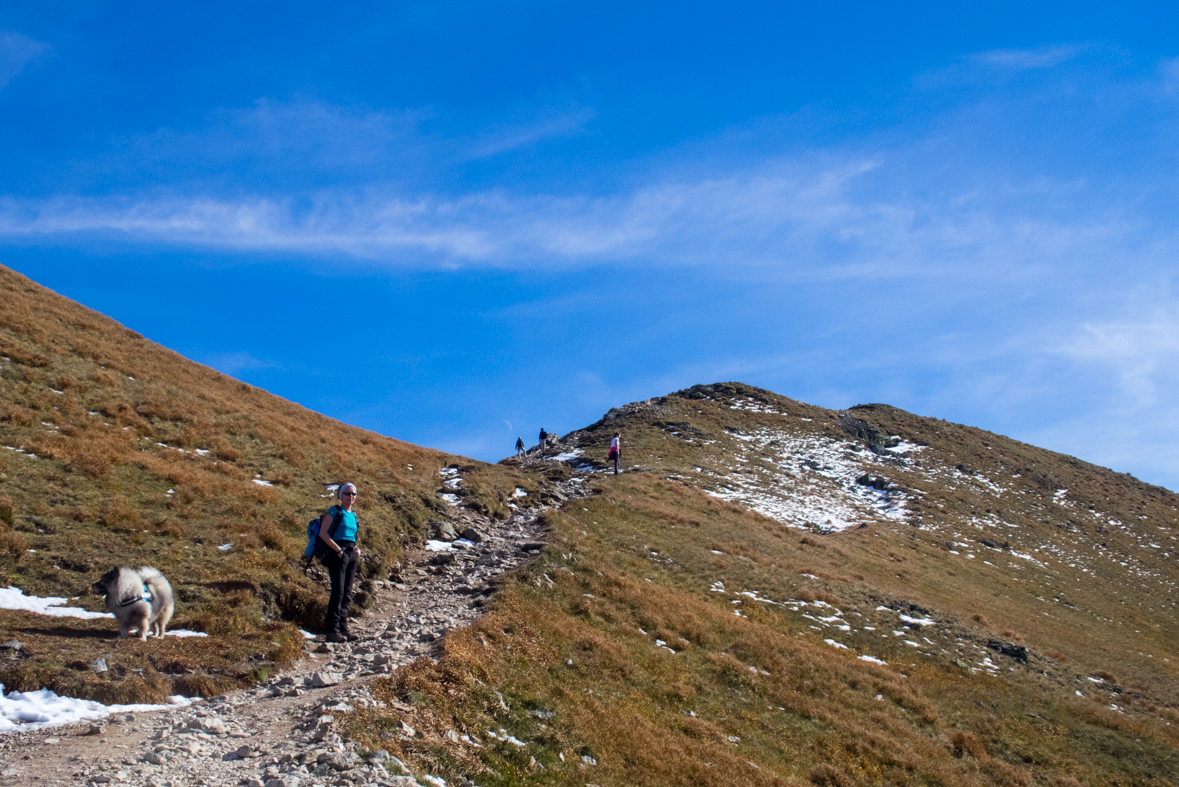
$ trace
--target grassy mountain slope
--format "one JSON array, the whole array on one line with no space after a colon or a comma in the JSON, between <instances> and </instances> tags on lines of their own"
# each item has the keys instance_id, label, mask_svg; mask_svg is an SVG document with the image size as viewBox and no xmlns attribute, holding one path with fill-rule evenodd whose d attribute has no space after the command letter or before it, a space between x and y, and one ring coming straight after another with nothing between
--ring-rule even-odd
<instances>
[{"instance_id":1,"label":"grassy mountain slope","mask_svg":"<svg viewBox=\"0 0 1179 787\"><path fill-rule=\"evenodd\" d=\"M1175 609L1177 496L1129 477L988 433L874 404L836 413L735 383L704 386L613 410L600 422L563 438L561 450L586 472L602 468L610 435L623 431L626 475L595 474L592 496L545 515L551 543L538 562L516 575L477 624L446 637L439 661L421 660L374 687L387 706L347 715L351 735L455 780L471 775L480 784L742 784L1146 785L1179 783L1179 651ZM160 699L168 693L208 694L253 681L303 648L295 626L316 623L325 589L299 570L305 521L328 504L331 484L357 481L368 550L365 579L395 575L404 548L450 510L440 496L442 467L462 465L462 503L502 518L516 485L539 493L546 475L509 459L495 467L422 449L335 422L193 363L7 270L0 273L0 582L33 594L75 596L112 564L153 564L170 575L181 605L176 623L212 636L149 644L113 640L113 622L56 619L0 610L0 641L21 640L25 647L0 651L0 680L9 688L49 688L106 700ZM101 654L112 668L101 678L87 668Z\"/></svg>"},{"instance_id":2,"label":"grassy mountain slope","mask_svg":"<svg viewBox=\"0 0 1179 787\"><path fill-rule=\"evenodd\" d=\"M550 552L501 596L492 613L470 630L449 636L439 664L422 662L381 685L396 714L373 712L353 720L354 735L456 777L470 775L481 784L1053 784L1176 784L1179 771L1179 661L1174 604L1176 495L1125 476L981 431L873 405L838 414L735 383L702 387L612 411L601 422L564 438L563 450L597 466L615 429L623 431L627 475L598 477L595 496L549 516ZM399 722L407 713L417 736L405 736Z\"/></svg>"},{"instance_id":3,"label":"grassy mountain slope","mask_svg":"<svg viewBox=\"0 0 1179 787\"><path fill-rule=\"evenodd\" d=\"M0 655L0 681L10 688L35 689L45 685L85 696L157 698L171 692L208 693L237 683L302 651L296 625L317 626L327 594L299 566L307 521L334 502L329 486L350 479L359 485L358 513L365 528L364 578L388 578L407 543L421 538L430 519L445 519L449 506L438 496L440 468L457 463L464 468L464 503L502 519L513 487L537 484L511 468L483 464L407 444L334 421L190 361L0 266L0 489L0 587L15 586L32 595L83 596L79 603L97 610L101 600L84 595L90 584L113 565L154 565L169 576L179 598L176 624L218 635L208 640L169 641L153 650L122 642L109 679L98 679L85 668L94 656L111 653L112 621L60 621L49 627L37 616L0 611L0 639L25 642L23 650Z\"/></svg>"}]
</instances>

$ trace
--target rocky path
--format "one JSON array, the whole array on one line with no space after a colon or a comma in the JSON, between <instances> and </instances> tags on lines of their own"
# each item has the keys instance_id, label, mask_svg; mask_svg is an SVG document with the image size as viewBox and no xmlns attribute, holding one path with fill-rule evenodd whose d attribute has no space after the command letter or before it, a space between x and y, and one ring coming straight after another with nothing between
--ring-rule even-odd
<instances>
[{"instance_id":1,"label":"rocky path","mask_svg":"<svg viewBox=\"0 0 1179 787\"><path fill-rule=\"evenodd\" d=\"M442 552L423 550L410 556L399 583L375 583L375 601L364 617L352 621L359 642L336 645L319 642L310 654L267 685L169 710L109 716L100 723L82 723L46 730L0 735L0 787L35 785L133 785L137 787L222 787L310 787L318 785L374 785L408 787L443 783L427 774L410 775L400 762L379 751L364 761L333 731L333 712L374 705L368 686L373 679L432 652L445 632L473 621L493 592L497 578L533 558L543 546L544 534L538 520L543 508L522 509L506 522L494 522L457 507L453 519L457 532L474 527L481 541ZM557 486L558 498L580 498L587 493L582 480L575 477Z\"/></svg>"}]
</instances>

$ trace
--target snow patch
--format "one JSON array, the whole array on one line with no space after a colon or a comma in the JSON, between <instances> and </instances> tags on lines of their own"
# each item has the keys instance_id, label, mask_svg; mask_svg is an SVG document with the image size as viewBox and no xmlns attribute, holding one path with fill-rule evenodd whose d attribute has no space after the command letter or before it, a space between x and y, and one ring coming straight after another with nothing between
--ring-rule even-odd
<instances>
[{"instance_id":1,"label":"snow patch","mask_svg":"<svg viewBox=\"0 0 1179 787\"><path fill-rule=\"evenodd\" d=\"M30 692L12 691L5 697L0 683L0 733L35 730L64 725L85 720L95 720L115 713L163 710L172 707L190 705L192 701L179 695L170 698L171 705L134 704L130 705L106 705L93 701L62 697L47 689Z\"/></svg>"},{"instance_id":2,"label":"snow patch","mask_svg":"<svg viewBox=\"0 0 1179 787\"><path fill-rule=\"evenodd\" d=\"M15 587L0 588L0 609L18 610L56 617L72 617L84 619L107 618L115 617L110 613L100 612L92 612L81 608L61 606L69 600L63 597L46 597L24 596L23 591Z\"/></svg>"},{"instance_id":3,"label":"snow patch","mask_svg":"<svg viewBox=\"0 0 1179 787\"><path fill-rule=\"evenodd\" d=\"M889 468L873 455L854 451L854 443L821 435L797 436L775 429L760 427L752 433L729 435L739 441L727 456L741 464L740 471L718 477L719 487L705 491L712 496L743 505L790 526L831 532L852 529L867 521L881 518L900 522L908 519L907 494L896 488L879 490L855 482L866 473L887 473ZM908 462L904 455L889 457L891 461Z\"/></svg>"}]
</instances>

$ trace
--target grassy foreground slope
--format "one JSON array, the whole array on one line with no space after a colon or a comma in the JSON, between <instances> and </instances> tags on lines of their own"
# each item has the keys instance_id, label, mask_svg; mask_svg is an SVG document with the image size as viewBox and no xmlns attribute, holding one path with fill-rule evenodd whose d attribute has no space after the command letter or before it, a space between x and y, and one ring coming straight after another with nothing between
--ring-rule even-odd
<instances>
[{"instance_id":1,"label":"grassy foreground slope","mask_svg":"<svg viewBox=\"0 0 1179 787\"><path fill-rule=\"evenodd\" d=\"M57 619L0 610L0 641L19 640L23 649L0 651L0 681L9 689L55 688L82 697L151 699L172 693L207 694L247 681L302 651L296 624L311 628L320 622L326 591L300 569L307 521L334 501L330 486L350 479L359 485L358 511L365 528L364 579L384 579L395 573L405 544L421 538L430 519L444 519L450 507L438 497L440 468L457 463L464 467L464 503L502 519L514 485L534 486L518 472L428 450L337 422L188 360L0 266L0 491L0 587L16 586L29 595L82 596L77 604L100 610L100 599L85 594L90 584L113 565L154 565L171 579L178 601L177 625L215 635L143 647L140 643L112 643L113 621ZM111 672L102 678L88 671L91 658L106 655Z\"/></svg>"},{"instance_id":2,"label":"grassy foreground slope","mask_svg":"<svg viewBox=\"0 0 1179 787\"><path fill-rule=\"evenodd\" d=\"M442 773L484 784L1046 784L1179 784L1179 652L1173 596L1175 495L1133 479L988 433L875 405L838 414L737 384L707 386L623 408L563 441L588 464L602 464L609 435L623 430L628 474L596 480L596 495L547 516L553 534L545 557L502 593L489 616L448 638L438 664L424 661L378 684L392 711L369 711L352 719L353 735Z\"/></svg>"}]
</instances>

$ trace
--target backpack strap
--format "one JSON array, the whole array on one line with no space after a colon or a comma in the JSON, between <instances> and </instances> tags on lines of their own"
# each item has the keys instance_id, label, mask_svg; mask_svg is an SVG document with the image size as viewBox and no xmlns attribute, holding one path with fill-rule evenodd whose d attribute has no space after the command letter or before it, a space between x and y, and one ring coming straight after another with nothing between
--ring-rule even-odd
<instances>
[{"instance_id":1,"label":"backpack strap","mask_svg":"<svg viewBox=\"0 0 1179 787\"><path fill-rule=\"evenodd\" d=\"M334 538L339 527L342 523L343 517L343 510L338 507L340 506L333 506L336 512L327 534L329 538Z\"/></svg>"},{"instance_id":2,"label":"backpack strap","mask_svg":"<svg viewBox=\"0 0 1179 787\"><path fill-rule=\"evenodd\" d=\"M305 573L310 568L311 564L320 552L320 548L327 548L320 544L321 539L317 531L315 538L315 543L305 561L304 568ZM337 506L333 506L329 511L335 509L332 523L329 527L327 534L329 538L334 538L339 526L342 522L342 510Z\"/></svg>"}]
</instances>

